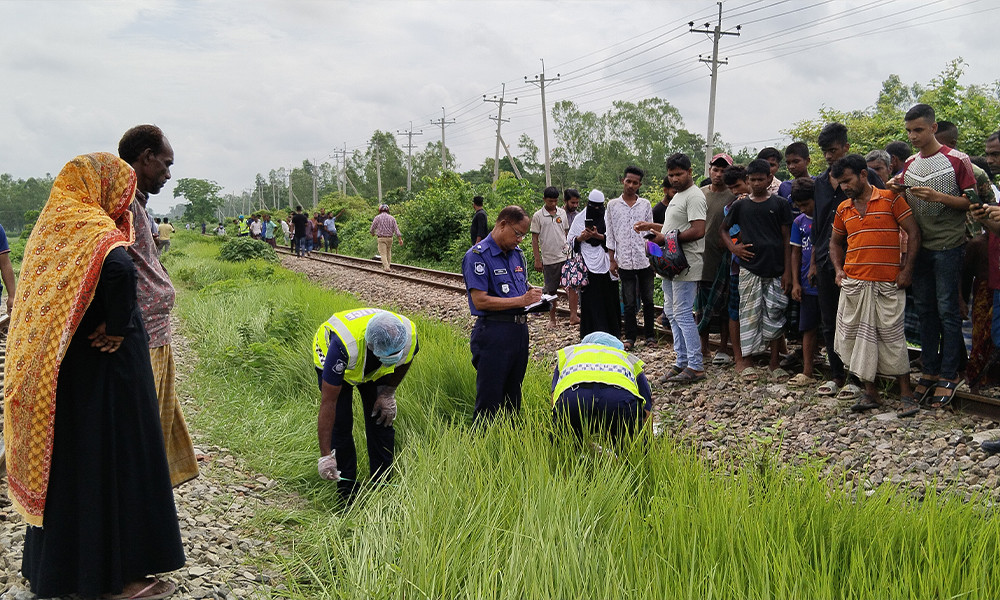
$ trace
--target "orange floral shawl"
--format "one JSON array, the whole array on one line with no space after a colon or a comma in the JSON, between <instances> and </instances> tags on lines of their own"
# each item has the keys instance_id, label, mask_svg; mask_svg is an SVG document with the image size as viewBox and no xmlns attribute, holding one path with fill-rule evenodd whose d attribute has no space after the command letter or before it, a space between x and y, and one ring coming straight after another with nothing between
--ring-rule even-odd
<instances>
[{"instance_id":1,"label":"orange floral shawl","mask_svg":"<svg viewBox=\"0 0 1000 600\"><path fill-rule=\"evenodd\" d=\"M26 244L16 299L10 321L5 376L4 434L9 485L8 493L16 509L30 525L42 526L52 456L56 390L60 365L82 317L92 301L106 255L115 247L130 245L134 239L131 211L127 210L135 194L136 176L130 165L110 153L96 153L76 157L65 166L55 181L49 197Z\"/></svg>"}]
</instances>

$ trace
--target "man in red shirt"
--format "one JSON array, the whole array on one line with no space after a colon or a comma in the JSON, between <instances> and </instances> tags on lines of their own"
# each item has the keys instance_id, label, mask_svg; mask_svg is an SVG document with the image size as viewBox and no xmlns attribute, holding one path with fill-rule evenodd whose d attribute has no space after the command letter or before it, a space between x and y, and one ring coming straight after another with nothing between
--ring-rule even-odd
<instances>
[{"instance_id":1,"label":"man in red shirt","mask_svg":"<svg viewBox=\"0 0 1000 600\"><path fill-rule=\"evenodd\" d=\"M918 410L910 389L908 353L904 332L905 287L910 286L921 235L906 201L893 192L872 187L868 181L868 166L863 156L851 154L835 162L830 173L848 197L836 209L829 248L837 285L841 287L835 338L835 349L846 365L865 384L865 394L851 409L857 413L880 406L878 389L874 382L877 373L897 377L905 410L899 416L913 416ZM908 234L906 264L900 269L899 228Z\"/></svg>"}]
</instances>

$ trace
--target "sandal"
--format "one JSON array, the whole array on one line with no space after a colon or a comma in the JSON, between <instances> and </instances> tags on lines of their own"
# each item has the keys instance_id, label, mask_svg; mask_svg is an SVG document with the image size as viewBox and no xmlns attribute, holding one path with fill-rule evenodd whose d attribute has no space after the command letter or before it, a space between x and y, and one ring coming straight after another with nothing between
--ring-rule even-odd
<instances>
[{"instance_id":1,"label":"sandal","mask_svg":"<svg viewBox=\"0 0 1000 600\"><path fill-rule=\"evenodd\" d=\"M830 380L819 386L816 393L820 396L835 396L839 389L835 381Z\"/></svg>"},{"instance_id":2,"label":"sandal","mask_svg":"<svg viewBox=\"0 0 1000 600\"><path fill-rule=\"evenodd\" d=\"M929 400L929 407L933 409L943 408L951 403L960 381L952 381L945 379L941 379L937 381L935 392L939 389L945 389L947 393L941 394L937 393Z\"/></svg>"},{"instance_id":3,"label":"sandal","mask_svg":"<svg viewBox=\"0 0 1000 600\"><path fill-rule=\"evenodd\" d=\"M760 378L760 372L757 368L753 367L747 367L742 371L738 373L742 382L747 383L753 383L757 382Z\"/></svg>"},{"instance_id":4,"label":"sandal","mask_svg":"<svg viewBox=\"0 0 1000 600\"><path fill-rule=\"evenodd\" d=\"M854 400L859 398L863 395L863 391L857 386L853 384L846 384L839 392L836 396L837 399L842 400Z\"/></svg>"},{"instance_id":5,"label":"sandal","mask_svg":"<svg viewBox=\"0 0 1000 600\"><path fill-rule=\"evenodd\" d=\"M161 600L166 598L173 594L176 590L176 586L174 583L153 578L149 580L149 584L133 594L124 593L105 597L111 600Z\"/></svg>"},{"instance_id":6,"label":"sandal","mask_svg":"<svg viewBox=\"0 0 1000 600\"><path fill-rule=\"evenodd\" d=\"M712 364L716 366L725 366L730 364L734 361L729 355L720 351L716 352L711 361Z\"/></svg>"},{"instance_id":7,"label":"sandal","mask_svg":"<svg viewBox=\"0 0 1000 600\"><path fill-rule=\"evenodd\" d=\"M768 380L771 382L781 382L787 379L791 375L784 369L780 367L768 373Z\"/></svg>"},{"instance_id":8,"label":"sandal","mask_svg":"<svg viewBox=\"0 0 1000 600\"><path fill-rule=\"evenodd\" d=\"M864 394L859 400L859 401L850 407L851 412L863 412L880 407L881 403L877 395L872 395Z\"/></svg>"},{"instance_id":9,"label":"sandal","mask_svg":"<svg viewBox=\"0 0 1000 600\"><path fill-rule=\"evenodd\" d=\"M800 373L788 380L787 384L792 387L809 387L815 384L817 380L813 378L802 373Z\"/></svg>"},{"instance_id":10,"label":"sandal","mask_svg":"<svg viewBox=\"0 0 1000 600\"><path fill-rule=\"evenodd\" d=\"M666 383L676 376L681 374L685 369L676 365L672 365L668 371L661 376L658 380L659 383Z\"/></svg>"},{"instance_id":11,"label":"sandal","mask_svg":"<svg viewBox=\"0 0 1000 600\"><path fill-rule=\"evenodd\" d=\"M911 396L902 396L900 399L904 409L897 413L897 418L905 418L912 417L919 413L920 407Z\"/></svg>"},{"instance_id":12,"label":"sandal","mask_svg":"<svg viewBox=\"0 0 1000 600\"><path fill-rule=\"evenodd\" d=\"M634 340L627 340L623 341L623 348L625 352L629 351L633 348L635 343Z\"/></svg>"},{"instance_id":13,"label":"sandal","mask_svg":"<svg viewBox=\"0 0 1000 600\"><path fill-rule=\"evenodd\" d=\"M918 381L913 391L913 396L915 401L920 404L926 403L929 399L928 397L939 380L921 376ZM924 387L922 391L918 388Z\"/></svg>"},{"instance_id":14,"label":"sandal","mask_svg":"<svg viewBox=\"0 0 1000 600\"><path fill-rule=\"evenodd\" d=\"M685 368L682 372L668 379L669 382L683 384L692 384L705 380L706 378L704 371L699 373L689 368Z\"/></svg>"}]
</instances>

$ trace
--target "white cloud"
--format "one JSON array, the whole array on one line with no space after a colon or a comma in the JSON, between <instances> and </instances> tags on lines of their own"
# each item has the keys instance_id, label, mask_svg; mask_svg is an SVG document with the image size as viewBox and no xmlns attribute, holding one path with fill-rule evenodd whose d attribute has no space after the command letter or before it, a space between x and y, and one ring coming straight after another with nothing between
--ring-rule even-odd
<instances>
[{"instance_id":1,"label":"white cloud","mask_svg":"<svg viewBox=\"0 0 1000 600\"><path fill-rule=\"evenodd\" d=\"M709 86L706 67L695 60L712 49L705 37L687 33L686 21L710 19L716 9L713 1L646 2L341 2L177 2L0 1L0 134L0 170L22 178L57 171L73 155L98 149L114 150L121 132L140 122L157 122L168 134L176 151L175 177L212 178L234 193L253 186L254 175L310 159L326 160L332 149L364 147L374 130L424 129L419 146L440 138L430 119L440 118L442 105L460 121L447 130L448 144L466 170L493 155L495 106L482 104L481 95L499 93L501 81L520 102L505 108L504 136L512 146L523 131L542 142L539 91L522 80L538 73L545 57L549 77L560 71L565 76L549 88L549 105L565 97L587 110L603 111L616 99L637 99L658 93L679 108L689 129L704 134ZM795 3L776 4L729 0L726 5L726 27L745 22L740 38L724 38L722 56L732 56L720 77L716 129L731 143L771 139L798 120L813 117L822 105L853 110L871 105L888 73L898 73L905 82L927 82L959 54L967 60L966 83L988 83L996 77L991 59L1000 47L990 26L998 13L990 11L955 20L950 17L996 7L953 1L932 6L925 0L872 3L838 2L813 8ZM170 186L151 202L160 211L174 204ZM833 41L880 25L888 29L878 35ZM641 49L665 43L624 62L622 52L635 44Z\"/></svg>"}]
</instances>

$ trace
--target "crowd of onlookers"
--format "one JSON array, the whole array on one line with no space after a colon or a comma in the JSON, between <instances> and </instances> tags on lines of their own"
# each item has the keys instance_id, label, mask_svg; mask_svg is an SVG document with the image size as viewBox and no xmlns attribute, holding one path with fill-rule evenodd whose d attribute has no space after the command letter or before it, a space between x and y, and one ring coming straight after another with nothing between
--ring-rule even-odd
<instances>
[{"instance_id":1,"label":"crowd of onlookers","mask_svg":"<svg viewBox=\"0 0 1000 600\"><path fill-rule=\"evenodd\" d=\"M1000 132L988 136L985 157L969 157L957 148L958 132L954 124L937 120L932 107L920 103L905 114L906 141L895 141L882 148L852 149L844 124L827 123L816 140L828 168L811 177L809 145L797 140L783 150L764 148L750 164L738 165L724 152L711 157L708 176L696 186L690 158L680 153L667 158L661 201L654 203L638 195L647 174L632 165L623 171L621 195L607 200L601 190L591 190L583 207L578 190L544 189L544 205L531 216L530 231L535 271L542 272L547 295L564 286L569 295L571 325L579 325L581 338L599 330L620 338L627 351L642 343L655 346L653 289L657 257L680 247L688 266L678 274L661 277L664 301L660 324L671 329L676 360L659 380L665 384L688 384L705 379L705 364L733 365L742 381L780 381L853 401L853 411L865 411L882 405L875 375L896 377L901 394L900 416L913 416L921 406L947 407L963 379L974 393L997 382L1000 314L1000 209L991 171L1000 167ZM478 196L470 236L473 246L487 235L486 215ZM825 345L827 381L818 380L815 369ZM972 321L971 352L962 331L965 317ZM719 334L718 352L709 352L708 334ZM921 372L915 386L911 386L910 367ZM791 180L777 179L783 161ZM920 347L920 356L910 363L910 347ZM554 304L549 319L556 324Z\"/></svg>"}]
</instances>

